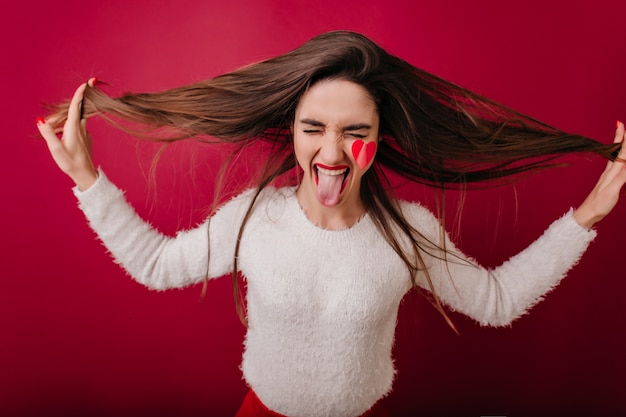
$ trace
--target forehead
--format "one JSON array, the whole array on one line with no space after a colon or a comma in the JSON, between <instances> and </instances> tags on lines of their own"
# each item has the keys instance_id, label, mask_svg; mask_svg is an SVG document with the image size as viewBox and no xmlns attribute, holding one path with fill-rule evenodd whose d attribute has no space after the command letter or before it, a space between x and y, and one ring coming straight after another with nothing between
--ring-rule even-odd
<instances>
[{"instance_id":1,"label":"forehead","mask_svg":"<svg viewBox=\"0 0 626 417\"><path fill-rule=\"evenodd\" d=\"M310 87L300 100L296 112L297 118L303 117L312 118L324 123L365 122L373 123L378 120L378 113L373 99L366 89L358 84L345 80L323 80Z\"/></svg>"}]
</instances>

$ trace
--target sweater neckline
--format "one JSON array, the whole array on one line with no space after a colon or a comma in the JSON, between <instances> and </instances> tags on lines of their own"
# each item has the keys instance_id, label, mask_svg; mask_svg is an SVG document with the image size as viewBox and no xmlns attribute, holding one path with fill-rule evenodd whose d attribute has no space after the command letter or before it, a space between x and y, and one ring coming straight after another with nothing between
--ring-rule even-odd
<instances>
[{"instance_id":1,"label":"sweater neckline","mask_svg":"<svg viewBox=\"0 0 626 417\"><path fill-rule=\"evenodd\" d=\"M342 235L346 235L361 234L366 232L372 223L369 213L367 211L353 224L351 226L339 229L328 229L320 226L311 221L307 216L304 210L301 206L297 198L296 193L297 187L291 187L291 198L289 198L292 209L297 217L297 222L305 227L308 232L337 236Z\"/></svg>"}]
</instances>

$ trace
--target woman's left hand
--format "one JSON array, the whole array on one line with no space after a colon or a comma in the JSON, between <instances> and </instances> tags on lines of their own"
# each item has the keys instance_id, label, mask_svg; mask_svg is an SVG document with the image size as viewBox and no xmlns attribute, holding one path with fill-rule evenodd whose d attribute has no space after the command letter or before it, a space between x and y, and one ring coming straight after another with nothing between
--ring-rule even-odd
<instances>
[{"instance_id":1,"label":"woman's left hand","mask_svg":"<svg viewBox=\"0 0 626 417\"><path fill-rule=\"evenodd\" d=\"M617 125L614 143L623 143L616 160L609 162L594 188L581 205L575 210L574 215L577 222L583 226L589 228L609 214L617 203L623 186L626 182L626 148L624 144L625 133L626 129L622 122L617 122Z\"/></svg>"}]
</instances>

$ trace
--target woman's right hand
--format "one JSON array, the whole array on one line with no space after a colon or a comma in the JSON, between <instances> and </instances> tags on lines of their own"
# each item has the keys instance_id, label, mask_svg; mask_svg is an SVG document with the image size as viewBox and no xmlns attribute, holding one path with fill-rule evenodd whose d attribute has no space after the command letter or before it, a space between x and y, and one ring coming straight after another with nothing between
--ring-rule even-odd
<instances>
[{"instance_id":1,"label":"woman's right hand","mask_svg":"<svg viewBox=\"0 0 626 417\"><path fill-rule=\"evenodd\" d=\"M81 109L83 97L87 84L93 88L96 78L91 78L88 82L78 87L70 103L66 122L61 129L54 129L52 121L39 118L37 122L38 129L45 140L52 156L59 168L72 179L81 191L87 190L97 180L97 172L92 161L91 138L86 128L86 119L81 119ZM62 134L59 139L58 134Z\"/></svg>"},{"instance_id":2,"label":"woman's right hand","mask_svg":"<svg viewBox=\"0 0 626 417\"><path fill-rule=\"evenodd\" d=\"M594 188L584 201L574 212L574 216L577 222L586 228L590 228L596 223L602 219L611 212L617 203L626 182L626 127L623 123L618 121L616 127L614 143L620 143L621 147L616 160L608 162L606 167Z\"/></svg>"}]
</instances>

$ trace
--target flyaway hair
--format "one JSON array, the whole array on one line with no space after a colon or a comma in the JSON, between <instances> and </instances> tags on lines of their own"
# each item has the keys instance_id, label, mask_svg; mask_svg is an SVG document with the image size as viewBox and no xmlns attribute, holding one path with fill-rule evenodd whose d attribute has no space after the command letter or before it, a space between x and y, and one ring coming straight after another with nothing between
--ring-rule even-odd
<instances>
[{"instance_id":1,"label":"flyaway hair","mask_svg":"<svg viewBox=\"0 0 626 417\"><path fill-rule=\"evenodd\" d=\"M365 36L350 31L335 31L319 35L290 52L207 80L157 93L126 94L113 99L97 88L88 87L84 99L85 117L101 116L136 135L169 142L188 138L209 139L235 144L239 151L258 143L266 143L269 153L256 184L256 194L282 176L297 169L293 154L291 128L298 102L309 87L322 80L343 79L359 84L369 92L379 112L381 142L372 168L363 177L361 196L370 215L385 238L405 263L416 286L418 273L425 275L435 305L453 327L439 301L424 265L423 256L446 256L445 248L436 242L429 242L403 216L385 173L393 172L410 181L442 189L461 189L513 177L517 174L550 166L554 158L574 152L594 153L610 160L615 159L620 144L604 144L589 138L564 132L422 70L387 52ZM66 120L67 104L56 107L56 124L61 125ZM236 302L240 302L236 252L234 274ZM253 201L238 234L241 240L246 222L254 207ZM142 128L125 127L124 120ZM410 243L409 247L401 243L406 238ZM246 320L241 306L241 318Z\"/></svg>"}]
</instances>

